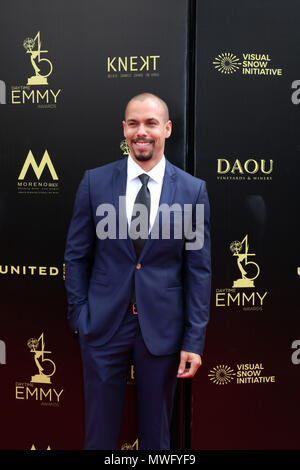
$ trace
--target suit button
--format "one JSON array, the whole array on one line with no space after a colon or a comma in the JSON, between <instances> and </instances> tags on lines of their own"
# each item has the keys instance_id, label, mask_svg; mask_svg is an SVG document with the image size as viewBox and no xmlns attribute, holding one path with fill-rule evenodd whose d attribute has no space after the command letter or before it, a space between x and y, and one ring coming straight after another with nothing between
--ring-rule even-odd
<instances>
[{"instance_id":1,"label":"suit button","mask_svg":"<svg viewBox=\"0 0 300 470\"><path fill-rule=\"evenodd\" d=\"M138 270L141 269L141 263L138 263L136 266L137 271Z\"/></svg>"}]
</instances>

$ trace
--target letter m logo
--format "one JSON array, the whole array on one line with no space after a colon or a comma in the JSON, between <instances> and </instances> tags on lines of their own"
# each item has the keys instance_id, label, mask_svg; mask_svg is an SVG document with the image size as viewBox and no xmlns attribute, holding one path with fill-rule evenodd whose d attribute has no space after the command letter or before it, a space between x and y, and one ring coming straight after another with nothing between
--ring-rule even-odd
<instances>
[{"instance_id":1,"label":"letter m logo","mask_svg":"<svg viewBox=\"0 0 300 470\"><path fill-rule=\"evenodd\" d=\"M0 80L0 104L6 104L6 86L4 81Z\"/></svg>"},{"instance_id":2,"label":"letter m logo","mask_svg":"<svg viewBox=\"0 0 300 470\"><path fill-rule=\"evenodd\" d=\"M24 180L25 177L27 173L29 166L31 165L34 172L38 180L39 180L43 172L46 165L47 165L50 172L53 180L58 180L58 177L54 168L47 150L45 151L39 166L38 166L31 150L30 150L28 154L22 169L18 178L18 180Z\"/></svg>"}]
</instances>

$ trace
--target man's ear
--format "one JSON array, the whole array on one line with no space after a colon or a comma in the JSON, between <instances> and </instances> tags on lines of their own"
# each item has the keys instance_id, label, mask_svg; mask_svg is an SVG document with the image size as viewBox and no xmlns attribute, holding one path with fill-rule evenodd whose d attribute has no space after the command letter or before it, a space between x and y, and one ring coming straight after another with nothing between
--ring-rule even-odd
<instances>
[{"instance_id":1,"label":"man's ear","mask_svg":"<svg viewBox=\"0 0 300 470\"><path fill-rule=\"evenodd\" d=\"M169 138L172 132L172 123L169 119L166 123L165 132L165 138Z\"/></svg>"},{"instance_id":2,"label":"man's ear","mask_svg":"<svg viewBox=\"0 0 300 470\"><path fill-rule=\"evenodd\" d=\"M123 119L122 123L123 127L123 132L125 139L126 137L126 123Z\"/></svg>"}]
</instances>

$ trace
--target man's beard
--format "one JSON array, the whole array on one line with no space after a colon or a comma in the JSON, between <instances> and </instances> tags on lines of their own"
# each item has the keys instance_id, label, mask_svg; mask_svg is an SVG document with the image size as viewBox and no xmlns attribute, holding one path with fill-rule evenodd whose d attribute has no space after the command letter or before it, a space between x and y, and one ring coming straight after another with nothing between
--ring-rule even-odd
<instances>
[{"instance_id":1,"label":"man's beard","mask_svg":"<svg viewBox=\"0 0 300 470\"><path fill-rule=\"evenodd\" d=\"M141 155L137 154L134 152L134 157L135 155L136 160L142 162L147 161L151 159L153 155L153 152L148 153L150 154L145 155Z\"/></svg>"},{"instance_id":2,"label":"man's beard","mask_svg":"<svg viewBox=\"0 0 300 470\"><path fill-rule=\"evenodd\" d=\"M142 154L137 153L133 150L134 155L137 161L144 162L150 160L153 156L153 150L146 154L140 153ZM152 141L146 139L145 142L149 142L152 143Z\"/></svg>"}]
</instances>

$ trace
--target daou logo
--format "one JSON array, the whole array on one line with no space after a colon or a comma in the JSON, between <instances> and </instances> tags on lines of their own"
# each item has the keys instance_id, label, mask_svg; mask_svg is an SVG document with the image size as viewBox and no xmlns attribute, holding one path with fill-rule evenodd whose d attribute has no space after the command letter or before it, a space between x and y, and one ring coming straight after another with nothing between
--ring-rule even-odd
<instances>
[{"instance_id":1,"label":"daou logo","mask_svg":"<svg viewBox=\"0 0 300 470\"><path fill-rule=\"evenodd\" d=\"M272 173L273 169L273 160L266 161L265 159L255 160L257 159L249 159L242 163L239 159L235 159L233 163L229 160L224 158L218 158L217 170L218 174L225 174L229 172L233 174L237 173L242 174L246 173L251 174L255 174L260 171L264 174L268 174Z\"/></svg>"}]
</instances>

